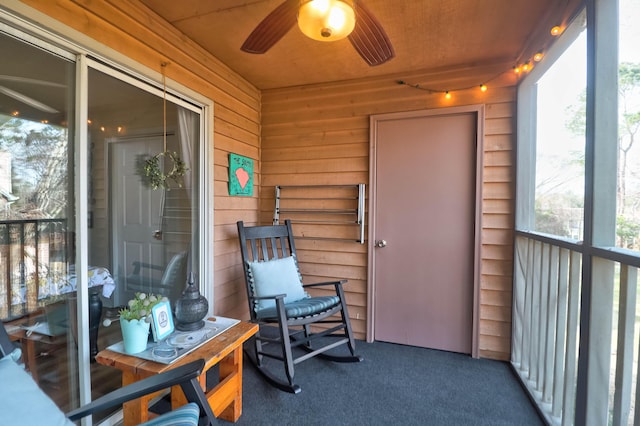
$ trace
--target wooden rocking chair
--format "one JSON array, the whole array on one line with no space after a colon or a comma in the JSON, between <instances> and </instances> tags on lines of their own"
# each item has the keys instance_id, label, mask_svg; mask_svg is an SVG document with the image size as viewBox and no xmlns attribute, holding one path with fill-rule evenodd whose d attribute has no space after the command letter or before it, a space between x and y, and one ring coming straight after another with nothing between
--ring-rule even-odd
<instances>
[{"instance_id":1,"label":"wooden rocking chair","mask_svg":"<svg viewBox=\"0 0 640 426\"><path fill-rule=\"evenodd\" d=\"M245 227L242 221L237 222L246 284L251 322L259 324L260 329L253 339L254 354L249 354L249 358L268 381L279 389L297 394L301 389L294 381L294 365L317 355L323 358L338 362L361 362L363 358L355 354L355 344L343 289L344 280L303 285L298 267L291 222L287 219L284 225ZM267 369L264 357L275 359L283 362L286 376L286 382ZM311 297L306 293L305 288L322 287L334 287L336 295ZM347 343L349 355L339 356L325 352ZM280 344L280 349L268 351L265 346L273 343ZM304 349L303 354L295 357L292 351L296 348ZM318 325L322 328L329 327L316 332L311 331L311 325ZM277 331L273 333L274 325Z\"/></svg>"}]
</instances>

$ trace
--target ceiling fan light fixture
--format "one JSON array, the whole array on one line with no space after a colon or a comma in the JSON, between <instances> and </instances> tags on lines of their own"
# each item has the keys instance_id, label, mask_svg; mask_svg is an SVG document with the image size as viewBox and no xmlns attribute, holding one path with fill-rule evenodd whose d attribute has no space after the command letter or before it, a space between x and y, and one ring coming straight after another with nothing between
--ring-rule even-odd
<instances>
[{"instance_id":1,"label":"ceiling fan light fixture","mask_svg":"<svg viewBox=\"0 0 640 426\"><path fill-rule=\"evenodd\" d=\"M301 31L307 36L315 40L322 41L334 41L342 39L348 36L353 30L355 26L355 14L352 1L348 0L309 0L302 3L298 12L298 25Z\"/></svg>"}]
</instances>

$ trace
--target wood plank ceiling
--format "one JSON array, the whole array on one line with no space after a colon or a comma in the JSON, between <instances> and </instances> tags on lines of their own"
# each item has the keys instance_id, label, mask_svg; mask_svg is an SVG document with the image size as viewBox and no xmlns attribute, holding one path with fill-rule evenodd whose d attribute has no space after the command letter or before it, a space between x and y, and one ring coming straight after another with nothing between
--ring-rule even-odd
<instances>
[{"instance_id":1,"label":"wood plank ceiling","mask_svg":"<svg viewBox=\"0 0 640 426\"><path fill-rule=\"evenodd\" d=\"M571 0L494 0L487 2L472 0L361 0L383 26L396 52L396 57L387 63L374 67L368 66L357 53L347 39L328 43L311 40L302 34L296 25L266 53L259 55L242 52L240 47L252 30L284 0L182 0L178 2L162 0L140 0L144 4L260 89L268 89L414 72L463 68L509 62L515 63L528 59L539 49L550 42L549 30L552 26L566 24L570 17L562 16Z\"/></svg>"}]
</instances>

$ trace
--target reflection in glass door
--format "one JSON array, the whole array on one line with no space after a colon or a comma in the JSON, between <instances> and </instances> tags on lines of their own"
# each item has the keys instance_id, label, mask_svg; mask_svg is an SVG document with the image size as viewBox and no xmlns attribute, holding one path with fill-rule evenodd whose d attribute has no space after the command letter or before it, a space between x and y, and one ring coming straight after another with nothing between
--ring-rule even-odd
<instances>
[{"instance_id":1,"label":"reflection in glass door","mask_svg":"<svg viewBox=\"0 0 640 426\"><path fill-rule=\"evenodd\" d=\"M78 330L75 324L77 302L75 260L74 153L73 128L74 106L70 102L74 97L75 64L72 56L44 43L38 47L7 34L0 32L0 50L8 60L0 61L0 316L12 339L22 348L24 364L40 387L65 411L78 405Z\"/></svg>"},{"instance_id":2,"label":"reflection in glass door","mask_svg":"<svg viewBox=\"0 0 640 426\"><path fill-rule=\"evenodd\" d=\"M199 162L201 109L144 82L83 57L76 62L76 56L11 28L11 36L0 31L0 51L12 61L0 61L0 318L12 338L23 350L23 362L39 385L65 412L80 406L80 395L95 398L122 385L119 370L96 363L93 358L97 352L122 339L118 322L107 328L102 321L107 318L116 319L118 311L137 290L169 297L174 302L181 294L189 271L199 272ZM153 189L142 170L146 159L165 151L173 152L186 163L187 173L167 189ZM87 137L75 142L75 89L77 70L88 66L87 92L78 97L87 99ZM100 421L111 413L100 413L92 421ZM162 172L171 165L160 162ZM76 213L88 207L88 215Z\"/></svg>"},{"instance_id":3,"label":"reflection in glass door","mask_svg":"<svg viewBox=\"0 0 640 426\"><path fill-rule=\"evenodd\" d=\"M99 266L109 271L114 280L114 290L108 297L102 296L102 320L109 319L108 326L101 324L98 333L98 351L122 340L120 326L117 320L118 312L138 292L168 297L173 305L183 292L189 271L198 272L198 192L197 181L198 166L193 153L199 151L199 115L188 105L169 96L157 88L146 85L102 64L91 62L88 74L89 138L91 142L88 204L90 221L88 233L90 266ZM186 174L175 181L167 181L168 188L154 186L145 172L145 166L150 158L168 151L185 162ZM120 371L110 367L96 366L92 371L92 391L103 393L120 386ZM174 164L168 155L160 155L159 167L163 174L168 174Z\"/></svg>"},{"instance_id":4,"label":"reflection in glass door","mask_svg":"<svg viewBox=\"0 0 640 426\"><path fill-rule=\"evenodd\" d=\"M123 307L135 292L149 292L166 296L174 303L184 288L188 271L197 271L198 243L197 207L198 203L197 183L197 162L192 154L198 150L199 130L199 118L198 114L169 100L165 102L162 93L147 87L139 87L118 78L116 71L103 68L89 70L89 106L92 168L89 201L93 225L90 230L91 259L110 267L116 282L116 287L112 297L102 299L106 307ZM144 171L146 160L164 152L169 152L186 162L186 174L175 181L167 180L167 188L155 187ZM167 174L173 166L173 160L161 155L159 164L162 171Z\"/></svg>"}]
</instances>

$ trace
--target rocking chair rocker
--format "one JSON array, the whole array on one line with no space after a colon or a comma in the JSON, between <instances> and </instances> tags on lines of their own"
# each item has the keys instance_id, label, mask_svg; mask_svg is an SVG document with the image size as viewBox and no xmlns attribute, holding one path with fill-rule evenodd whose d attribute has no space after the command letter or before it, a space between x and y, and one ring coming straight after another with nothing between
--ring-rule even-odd
<instances>
[{"instance_id":1,"label":"rocking chair rocker","mask_svg":"<svg viewBox=\"0 0 640 426\"><path fill-rule=\"evenodd\" d=\"M237 222L246 284L251 322L259 324L260 329L252 340L254 354L249 354L249 358L268 382L283 391L297 393L302 390L294 381L294 365L317 355L323 358L337 362L361 362L363 358L355 354L355 344L343 289L344 280L303 285L298 266L291 222L287 219L283 225L245 227L242 221ZM264 357L275 359L283 362L287 381L279 378L267 368ZM315 287L333 287L336 295L311 297L304 290ZM347 343L350 355L339 356L325 352ZM310 331L312 324L330 328L315 332ZM267 344L280 344L280 350L266 350ZM303 354L295 357L292 351L297 348L304 350ZM311 345L320 340L320 346Z\"/></svg>"}]
</instances>

